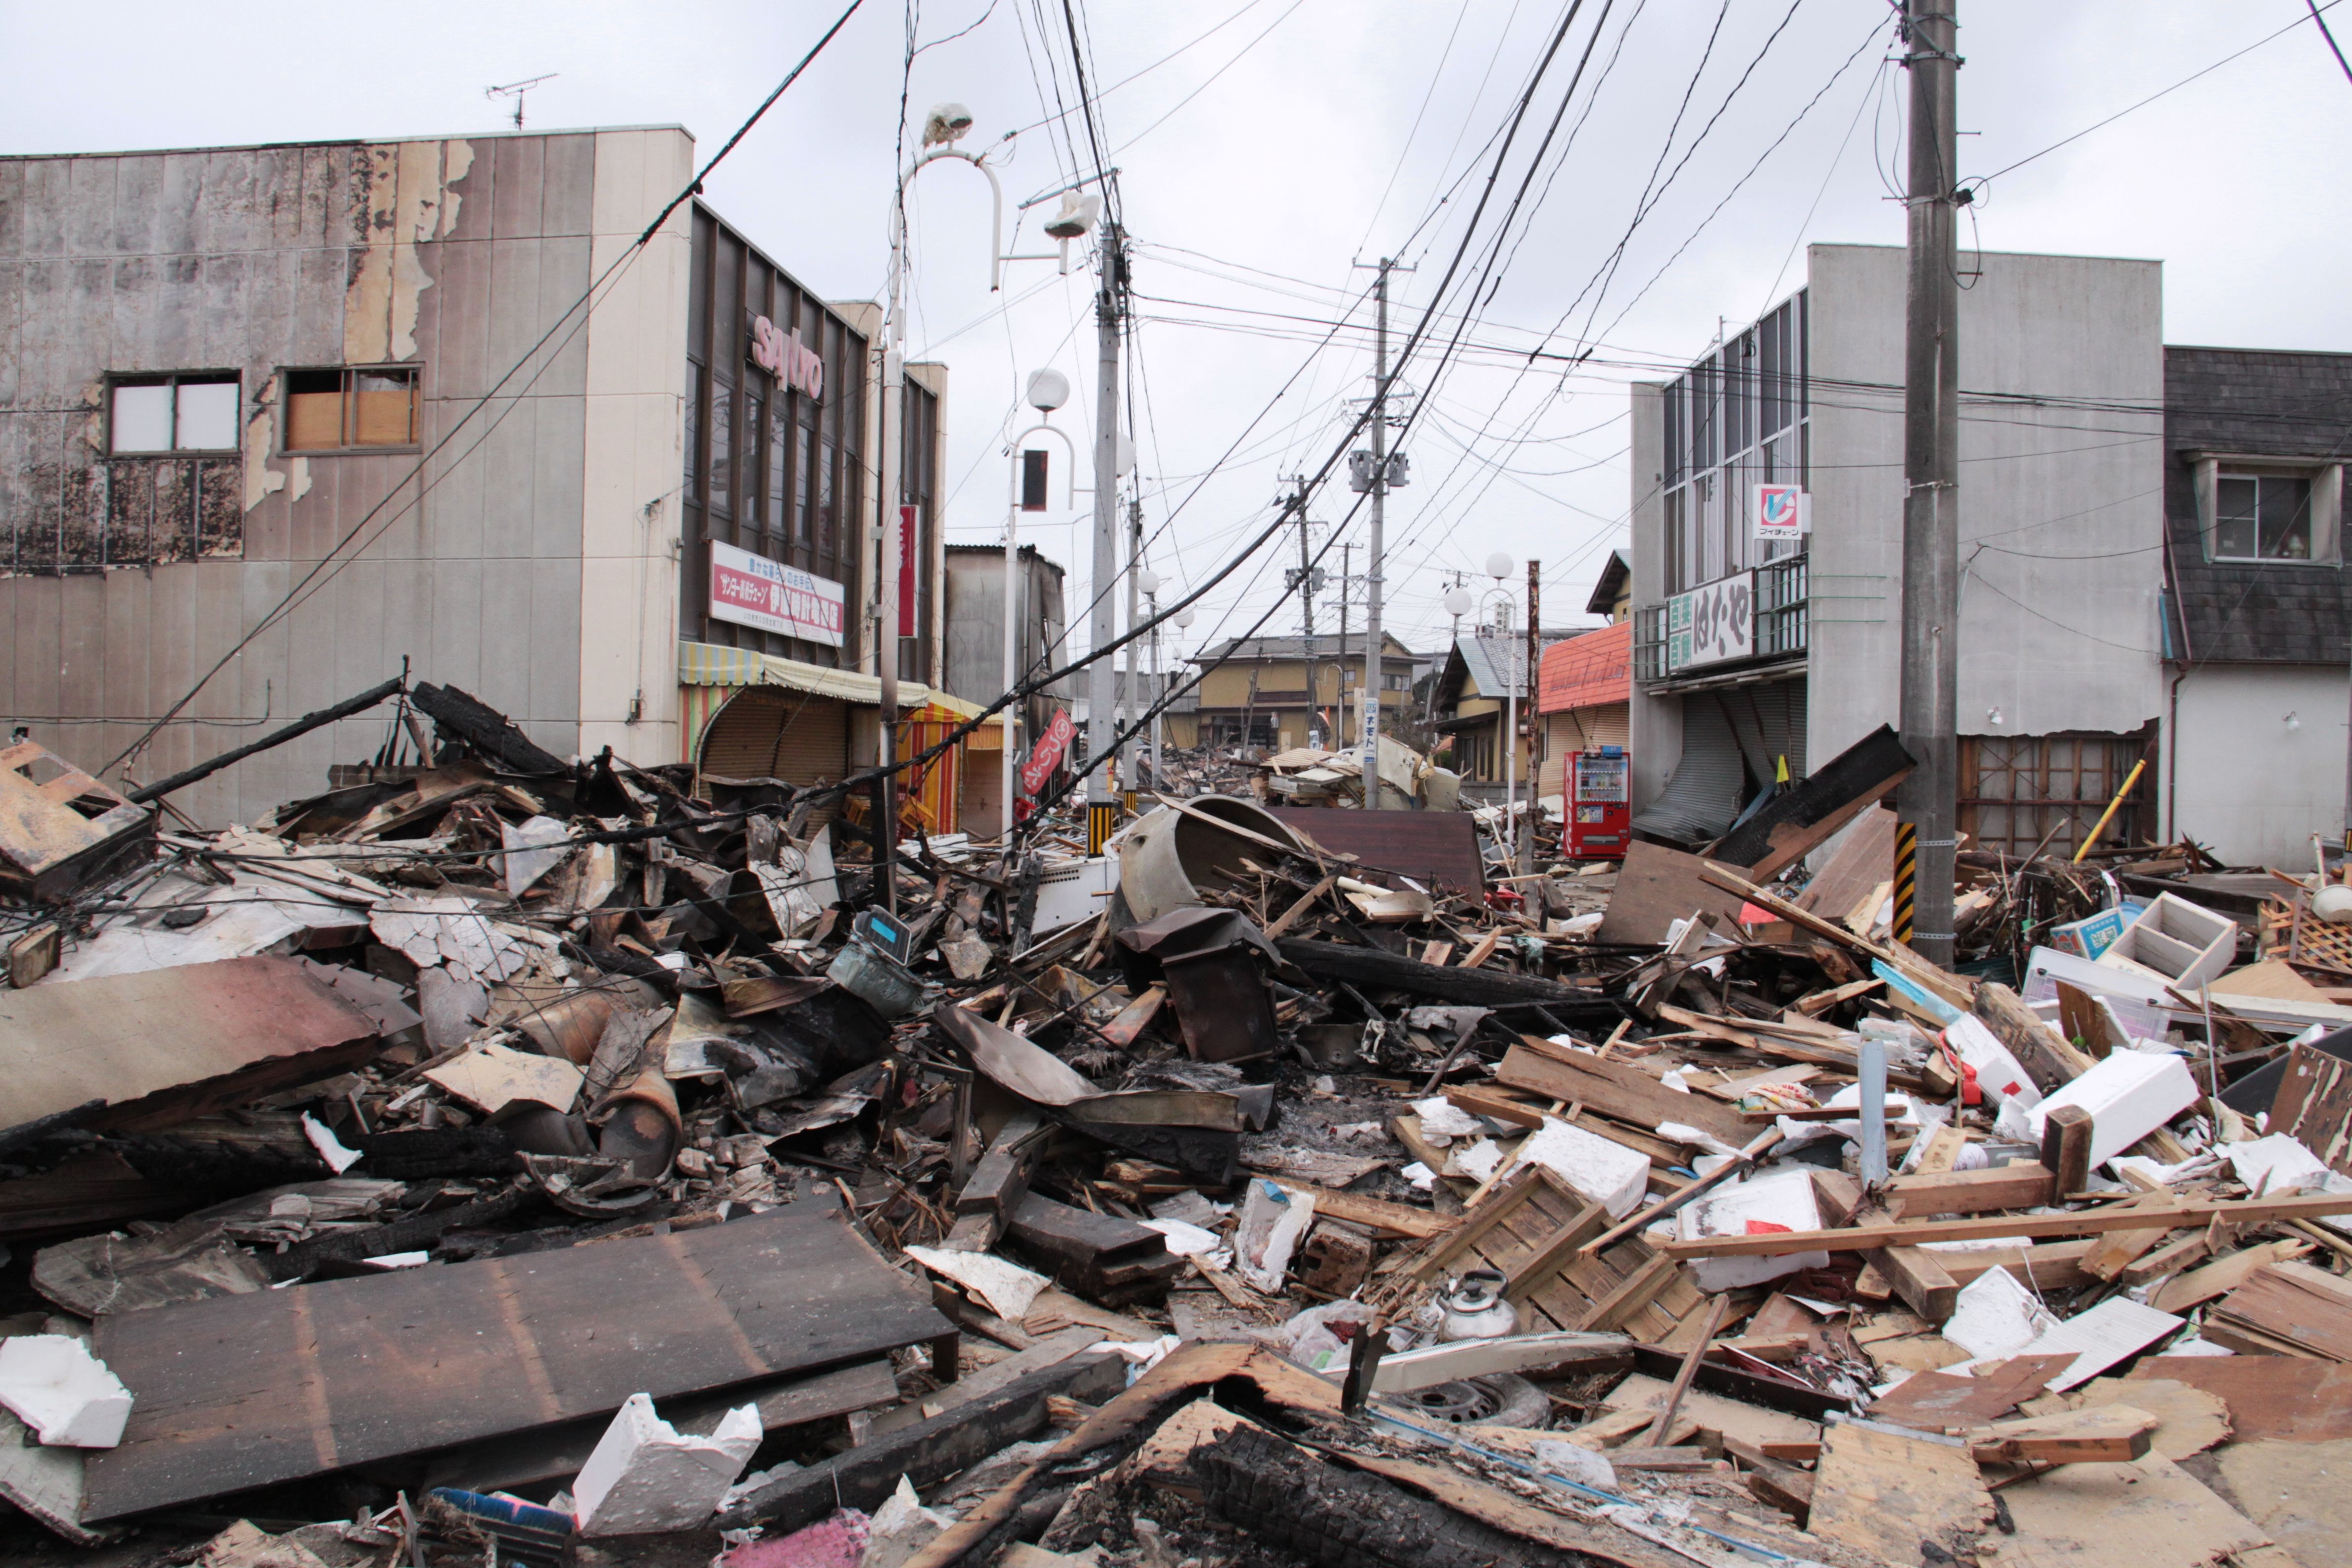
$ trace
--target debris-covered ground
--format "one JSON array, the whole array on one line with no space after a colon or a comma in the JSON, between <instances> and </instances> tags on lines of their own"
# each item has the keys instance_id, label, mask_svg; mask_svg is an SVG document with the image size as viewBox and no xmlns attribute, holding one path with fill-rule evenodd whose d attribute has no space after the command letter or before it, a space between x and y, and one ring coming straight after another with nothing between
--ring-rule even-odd
<instances>
[{"instance_id":1,"label":"debris-covered ground","mask_svg":"<svg viewBox=\"0 0 2352 1568\"><path fill-rule=\"evenodd\" d=\"M1013 847L914 835L885 875L858 795L549 757L463 692L415 690L431 760L205 833L22 746L0 773L8 985L0 1001L0 1559L28 1563L356 1568L489 1563L969 1565L2045 1563L2284 1568L2346 1562L2352 1375L2352 909L2333 854L2301 872L2217 867L2192 843L2018 861L1962 850L1958 968L1933 965L1887 934L1891 823L1876 740L1767 805L1701 855L1638 843L1625 862L1512 870L1491 810L1360 815L1333 761L1171 753L1164 795L1092 861L1074 824L1048 816Z\"/></svg>"}]
</instances>

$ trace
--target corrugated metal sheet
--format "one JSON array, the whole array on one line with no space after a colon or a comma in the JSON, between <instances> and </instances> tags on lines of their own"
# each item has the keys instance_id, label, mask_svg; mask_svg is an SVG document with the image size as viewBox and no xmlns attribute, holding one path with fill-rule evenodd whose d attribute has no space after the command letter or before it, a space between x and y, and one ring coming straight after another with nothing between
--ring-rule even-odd
<instances>
[{"instance_id":1,"label":"corrugated metal sheet","mask_svg":"<svg viewBox=\"0 0 2352 1568\"><path fill-rule=\"evenodd\" d=\"M1740 805L1746 772L1739 744L1716 693L1695 692L1683 695L1683 752L1659 796L1632 816L1633 829L1680 845L1698 845L1720 837L1734 822Z\"/></svg>"}]
</instances>

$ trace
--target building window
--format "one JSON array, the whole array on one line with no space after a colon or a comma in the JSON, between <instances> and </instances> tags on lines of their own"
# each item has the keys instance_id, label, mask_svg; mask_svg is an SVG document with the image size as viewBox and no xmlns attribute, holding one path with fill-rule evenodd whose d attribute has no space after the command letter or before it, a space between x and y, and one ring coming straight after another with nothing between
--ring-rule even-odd
<instances>
[{"instance_id":1,"label":"building window","mask_svg":"<svg viewBox=\"0 0 2352 1568\"><path fill-rule=\"evenodd\" d=\"M2064 858L2099 818L2153 742L2150 734L2063 733L2036 737L1959 736L1958 826L1972 849L1996 852L2018 859L2041 852ZM2103 841L2118 846L2143 842L2152 781L2146 773L2116 811Z\"/></svg>"},{"instance_id":2,"label":"building window","mask_svg":"<svg viewBox=\"0 0 2352 1568\"><path fill-rule=\"evenodd\" d=\"M418 444L420 374L414 368L344 368L289 370L284 373L286 408L283 450L291 453L320 453L351 450L412 447Z\"/></svg>"},{"instance_id":3,"label":"building window","mask_svg":"<svg viewBox=\"0 0 2352 1568\"><path fill-rule=\"evenodd\" d=\"M109 453L116 457L178 452L233 450L238 444L240 383L236 374L214 372L118 379L110 386L109 412Z\"/></svg>"},{"instance_id":4,"label":"building window","mask_svg":"<svg viewBox=\"0 0 2352 1568\"><path fill-rule=\"evenodd\" d=\"M2343 469L2337 465L2315 465L2290 460L2192 454L2200 527L2206 539L2208 558L2219 562L2299 563L2338 561Z\"/></svg>"}]
</instances>

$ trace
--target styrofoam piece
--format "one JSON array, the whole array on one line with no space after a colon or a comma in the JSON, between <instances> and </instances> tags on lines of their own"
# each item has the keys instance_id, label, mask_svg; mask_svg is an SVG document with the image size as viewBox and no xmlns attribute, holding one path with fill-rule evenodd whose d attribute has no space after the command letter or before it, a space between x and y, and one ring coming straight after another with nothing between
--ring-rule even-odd
<instances>
[{"instance_id":1,"label":"styrofoam piece","mask_svg":"<svg viewBox=\"0 0 2352 1568\"><path fill-rule=\"evenodd\" d=\"M649 1394L633 1394L616 1414L572 1488L583 1536L615 1536L691 1530L705 1524L761 1441L764 1431L756 1405L747 1405L728 1412L709 1437L682 1435L656 1415Z\"/></svg>"},{"instance_id":2,"label":"styrofoam piece","mask_svg":"<svg viewBox=\"0 0 2352 1568\"><path fill-rule=\"evenodd\" d=\"M2089 1163L2097 1166L2124 1152L2197 1101L2200 1092L2185 1059L2176 1055L2117 1051L2102 1059L2026 1112L2019 1136L2038 1146L2048 1112L2062 1105L2076 1105L2090 1112L2095 1121Z\"/></svg>"},{"instance_id":3,"label":"styrofoam piece","mask_svg":"<svg viewBox=\"0 0 2352 1568\"><path fill-rule=\"evenodd\" d=\"M1465 1147L1457 1147L1449 1151L1444 1173L1459 1175L1481 1183L1490 1180L1506 1157L1505 1150L1490 1136Z\"/></svg>"},{"instance_id":4,"label":"styrofoam piece","mask_svg":"<svg viewBox=\"0 0 2352 1568\"><path fill-rule=\"evenodd\" d=\"M15 1335L0 1341L0 1403L24 1421L46 1446L107 1448L119 1445L134 1400L131 1394L80 1338L61 1334Z\"/></svg>"},{"instance_id":5,"label":"styrofoam piece","mask_svg":"<svg viewBox=\"0 0 2352 1568\"><path fill-rule=\"evenodd\" d=\"M1138 1223L1162 1235L1168 1252L1183 1257L1199 1257L1215 1254L1223 1245L1216 1233L1188 1222L1180 1220L1145 1219Z\"/></svg>"},{"instance_id":6,"label":"styrofoam piece","mask_svg":"<svg viewBox=\"0 0 2352 1568\"><path fill-rule=\"evenodd\" d=\"M1941 1336L1978 1359L2001 1358L2019 1352L2056 1321L2005 1266L1988 1269L1958 1292L1954 1310L1940 1329Z\"/></svg>"},{"instance_id":7,"label":"styrofoam piece","mask_svg":"<svg viewBox=\"0 0 2352 1568\"><path fill-rule=\"evenodd\" d=\"M1534 1444L1536 1463L1548 1471L1582 1485L1606 1491L1616 1491L1618 1483L1613 1466L1602 1453L1563 1441L1547 1440Z\"/></svg>"},{"instance_id":8,"label":"styrofoam piece","mask_svg":"<svg viewBox=\"0 0 2352 1568\"><path fill-rule=\"evenodd\" d=\"M2061 1393L2088 1380L2180 1328L2186 1321L2118 1295L2048 1329L2018 1353L2032 1355L2076 1354L2074 1362L2045 1386L2050 1393Z\"/></svg>"},{"instance_id":9,"label":"styrofoam piece","mask_svg":"<svg viewBox=\"0 0 2352 1568\"><path fill-rule=\"evenodd\" d=\"M339 1176L362 1157L361 1152L343 1145L333 1131L306 1110L300 1120L306 1136L321 1160Z\"/></svg>"},{"instance_id":10,"label":"styrofoam piece","mask_svg":"<svg viewBox=\"0 0 2352 1568\"><path fill-rule=\"evenodd\" d=\"M2268 1196L2284 1196L2321 1186L2330 1169L2291 1134L2277 1132L2257 1139L2224 1145L2223 1150L2238 1180L2254 1193Z\"/></svg>"},{"instance_id":11,"label":"styrofoam piece","mask_svg":"<svg viewBox=\"0 0 2352 1568\"><path fill-rule=\"evenodd\" d=\"M1440 1095L1412 1102L1412 1110L1418 1117L1423 1136L1433 1143L1443 1146L1456 1138L1476 1138L1486 1134L1486 1126L1479 1119L1463 1110Z\"/></svg>"},{"instance_id":12,"label":"styrofoam piece","mask_svg":"<svg viewBox=\"0 0 2352 1568\"><path fill-rule=\"evenodd\" d=\"M2147 973L2178 988L2195 988L2220 977L2234 962L2239 932L2237 922L2166 891L2152 901L2139 918L2126 925L2096 961L2100 965Z\"/></svg>"},{"instance_id":13,"label":"styrofoam piece","mask_svg":"<svg viewBox=\"0 0 2352 1568\"><path fill-rule=\"evenodd\" d=\"M990 1254L909 1245L903 1250L930 1271L943 1276L978 1297L999 1317L1017 1324L1027 1313L1036 1297L1052 1283L1046 1277Z\"/></svg>"},{"instance_id":14,"label":"styrofoam piece","mask_svg":"<svg viewBox=\"0 0 2352 1568\"><path fill-rule=\"evenodd\" d=\"M1976 1070L1978 1085L1990 1100L2005 1104L2014 1099L2029 1108L2040 1100L2040 1093L2028 1074L2007 1047L1987 1026L1971 1015L1962 1014L1944 1027L1943 1037L1963 1062Z\"/></svg>"},{"instance_id":15,"label":"styrofoam piece","mask_svg":"<svg viewBox=\"0 0 2352 1568\"><path fill-rule=\"evenodd\" d=\"M1822 1228L1811 1167L1784 1167L1729 1184L1685 1205L1676 1215L1677 1237L1687 1242L1711 1237L1745 1236L1766 1230L1811 1231ZM1828 1268L1830 1260L1826 1252L1810 1252L1774 1257L1693 1258L1687 1261L1698 1290L1710 1294L1765 1281L1811 1268Z\"/></svg>"},{"instance_id":16,"label":"styrofoam piece","mask_svg":"<svg viewBox=\"0 0 2352 1568\"><path fill-rule=\"evenodd\" d=\"M1234 1240L1236 1264L1244 1279L1263 1292L1277 1296L1283 1292L1285 1271L1296 1248L1312 1222L1316 1201L1311 1194L1287 1189L1263 1178L1251 1178L1239 1215Z\"/></svg>"},{"instance_id":17,"label":"styrofoam piece","mask_svg":"<svg viewBox=\"0 0 2352 1568\"><path fill-rule=\"evenodd\" d=\"M1515 1157L1518 1163L1540 1164L1560 1177L1571 1190L1590 1202L1601 1204L1613 1219L1630 1215L1646 1194L1650 1169L1650 1157L1606 1138L1549 1117L1519 1147Z\"/></svg>"}]
</instances>

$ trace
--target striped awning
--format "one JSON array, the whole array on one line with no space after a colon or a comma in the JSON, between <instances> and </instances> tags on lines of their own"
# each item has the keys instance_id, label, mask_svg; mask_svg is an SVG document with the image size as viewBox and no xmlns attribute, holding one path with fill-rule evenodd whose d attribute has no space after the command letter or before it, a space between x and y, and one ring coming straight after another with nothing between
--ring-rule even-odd
<instances>
[{"instance_id":1,"label":"striped awning","mask_svg":"<svg viewBox=\"0 0 2352 1568\"><path fill-rule=\"evenodd\" d=\"M747 649L681 640L678 646L678 679L683 686L734 688L755 685L773 685L835 698L857 706L878 707L882 697L879 677L860 671L825 667ZM979 714L982 707L917 682L900 681L897 696L902 712L932 703L968 720ZM987 722L1002 725L1005 717L1001 711Z\"/></svg>"}]
</instances>

